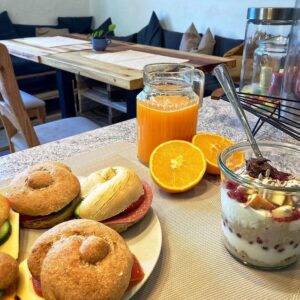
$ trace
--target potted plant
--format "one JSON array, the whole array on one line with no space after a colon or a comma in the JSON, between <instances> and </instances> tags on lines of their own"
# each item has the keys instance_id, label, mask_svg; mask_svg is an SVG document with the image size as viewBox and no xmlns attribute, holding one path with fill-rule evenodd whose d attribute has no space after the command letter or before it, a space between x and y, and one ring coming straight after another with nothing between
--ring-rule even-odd
<instances>
[{"instance_id":1,"label":"potted plant","mask_svg":"<svg viewBox=\"0 0 300 300\"><path fill-rule=\"evenodd\" d=\"M116 26L115 24L110 24L112 25L109 25L107 30L100 29L93 32L91 36L92 38L92 45L94 50L99 51L104 51L106 48L111 42L111 40L107 38L107 35L115 30Z\"/></svg>"}]
</instances>

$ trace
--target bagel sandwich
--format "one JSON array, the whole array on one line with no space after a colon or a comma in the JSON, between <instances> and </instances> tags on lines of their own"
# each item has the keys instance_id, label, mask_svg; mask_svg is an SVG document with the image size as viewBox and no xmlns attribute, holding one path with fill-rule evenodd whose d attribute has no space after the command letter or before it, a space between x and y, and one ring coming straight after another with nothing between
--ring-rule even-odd
<instances>
[{"instance_id":1,"label":"bagel sandwich","mask_svg":"<svg viewBox=\"0 0 300 300\"><path fill-rule=\"evenodd\" d=\"M20 222L23 227L34 229L42 229L49 228L72 217L74 209L80 199L80 183L69 167L59 162L44 162L28 168L26 170L14 177L9 186L7 193L12 209L20 214Z\"/></svg>"},{"instance_id":2,"label":"bagel sandwich","mask_svg":"<svg viewBox=\"0 0 300 300\"><path fill-rule=\"evenodd\" d=\"M17 292L17 296L21 299L30 299L34 300L43 298L47 300L64 299L80 300L83 299L96 300L100 299L105 300L121 299L126 291L131 282L133 269L135 264L135 260L126 243L122 237L115 231L101 223L91 220L79 219L65 222L54 227L43 234L37 239L33 245L27 261L22 262L20 266L20 283Z\"/></svg>"},{"instance_id":3,"label":"bagel sandwich","mask_svg":"<svg viewBox=\"0 0 300 300\"><path fill-rule=\"evenodd\" d=\"M119 232L122 232L142 219L147 213L151 206L153 196L151 188L145 181L141 181L137 174L133 170L120 166L115 166L102 169L91 174L81 182L81 196L82 200L75 209L75 216L78 218L95 220L101 222Z\"/></svg>"},{"instance_id":4,"label":"bagel sandwich","mask_svg":"<svg viewBox=\"0 0 300 300\"><path fill-rule=\"evenodd\" d=\"M10 207L9 202L7 198L0 194L0 251L11 255L14 259L18 259L19 247L19 214L11 210Z\"/></svg>"},{"instance_id":5,"label":"bagel sandwich","mask_svg":"<svg viewBox=\"0 0 300 300\"><path fill-rule=\"evenodd\" d=\"M17 287L19 274L19 267L17 262L13 257L6 253L2 252L0 252L0 299L14 299L15 293Z\"/></svg>"}]
</instances>

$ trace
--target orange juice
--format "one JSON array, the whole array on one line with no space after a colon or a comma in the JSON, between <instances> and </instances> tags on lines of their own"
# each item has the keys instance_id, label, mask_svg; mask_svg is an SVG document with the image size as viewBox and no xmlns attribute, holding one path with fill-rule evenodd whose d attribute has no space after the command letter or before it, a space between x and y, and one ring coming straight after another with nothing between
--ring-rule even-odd
<instances>
[{"instance_id":1,"label":"orange juice","mask_svg":"<svg viewBox=\"0 0 300 300\"><path fill-rule=\"evenodd\" d=\"M151 153L155 147L165 141L177 139L191 141L196 132L199 102L194 99L192 100L186 96L174 95L170 95L166 96L160 96L152 97L150 101L137 101L138 140L138 159L147 164L148 164Z\"/></svg>"}]
</instances>

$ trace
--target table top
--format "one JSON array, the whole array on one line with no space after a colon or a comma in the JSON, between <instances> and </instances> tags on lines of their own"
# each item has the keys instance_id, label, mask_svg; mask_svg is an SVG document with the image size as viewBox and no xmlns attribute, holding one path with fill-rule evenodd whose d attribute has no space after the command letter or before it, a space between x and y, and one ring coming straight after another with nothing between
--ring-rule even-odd
<instances>
[{"instance_id":1,"label":"table top","mask_svg":"<svg viewBox=\"0 0 300 300\"><path fill-rule=\"evenodd\" d=\"M46 160L65 160L78 172L82 168L89 172L97 168L97 164L103 163L111 157L117 161L121 159L122 163L132 168L152 185L154 195L153 208L160 221L163 235L163 243L160 258L156 267L145 285L133 298L134 300L143 299L252 299L299 299L299 263L292 268L279 272L265 272L246 267L235 261L225 250L221 241L221 228L220 224L221 216L219 192L219 177L206 175L199 185L189 192L177 195L170 195L159 190L151 180L148 169L137 160L135 144L136 140L136 120L134 119L66 139L40 146L0 158L0 179L9 178L29 165ZM237 141L246 139L229 103L222 101L214 101L209 98L205 98L199 114L198 131L204 131L215 132L232 138ZM267 124L259 132L258 139L283 141L300 143ZM248 114L250 125L254 124L257 118ZM121 144L114 145L115 141Z\"/></svg>"},{"instance_id":2,"label":"table top","mask_svg":"<svg viewBox=\"0 0 300 300\"><path fill-rule=\"evenodd\" d=\"M66 71L110 84L126 89L131 90L137 89L143 87L143 71L120 66L110 63L98 61L88 57L90 53L97 53L91 49L91 43L80 46L86 49L81 51L79 46L55 47L42 47L30 44L24 42L24 39L0 41L6 45L11 54L22 58L40 63ZM205 72L209 72L217 65L221 63L227 64L230 67L234 67L236 62L235 59L194 53L190 53L176 50L124 42L113 40L104 52L97 52L98 53L109 53L132 50L188 60L188 62ZM71 37L82 38L82 35L71 35Z\"/></svg>"},{"instance_id":3,"label":"table top","mask_svg":"<svg viewBox=\"0 0 300 300\"><path fill-rule=\"evenodd\" d=\"M54 142L43 145L1 157L0 158L0 180L10 177L24 169L26 166L34 164L41 161L50 160L62 160L80 153L88 152L92 150L114 142L123 141L127 141L132 143L136 143L136 120L133 119L102 128ZM212 100L209 96L203 99L203 105L199 112L198 123L198 131L214 132L231 138L235 141L245 140L246 137L239 122L236 117L233 109L230 104L222 100ZM278 130L269 124L265 124L256 136L258 140L263 140L284 141L300 145L300 142ZM251 126L253 126L258 119L250 113L246 113Z\"/></svg>"}]
</instances>

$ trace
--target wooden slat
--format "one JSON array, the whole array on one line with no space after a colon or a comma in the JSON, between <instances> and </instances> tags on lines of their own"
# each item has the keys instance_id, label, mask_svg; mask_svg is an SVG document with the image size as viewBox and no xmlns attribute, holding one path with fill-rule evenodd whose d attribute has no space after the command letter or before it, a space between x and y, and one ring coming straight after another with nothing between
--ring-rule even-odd
<instances>
[{"instance_id":1,"label":"wooden slat","mask_svg":"<svg viewBox=\"0 0 300 300\"><path fill-rule=\"evenodd\" d=\"M143 75L142 71L131 69L108 63L99 62L89 58L86 55L86 53L91 53L91 51L80 51L76 52L64 53L41 57L41 62L47 65L66 71L89 78L100 81L123 88L128 90L132 90L140 88L143 86Z\"/></svg>"},{"instance_id":2,"label":"wooden slat","mask_svg":"<svg viewBox=\"0 0 300 300\"><path fill-rule=\"evenodd\" d=\"M0 91L1 95L0 100L0 111L5 128L6 126L6 131L10 140L13 134L18 131L22 133L27 143L28 147L33 147L39 145L40 143L34 130L32 126L23 103L21 97L18 86L15 76L12 64L8 51L4 45L0 44ZM8 101L9 105L3 100L4 99ZM8 127L5 125L9 124ZM15 130L12 129L14 126Z\"/></svg>"}]
</instances>

